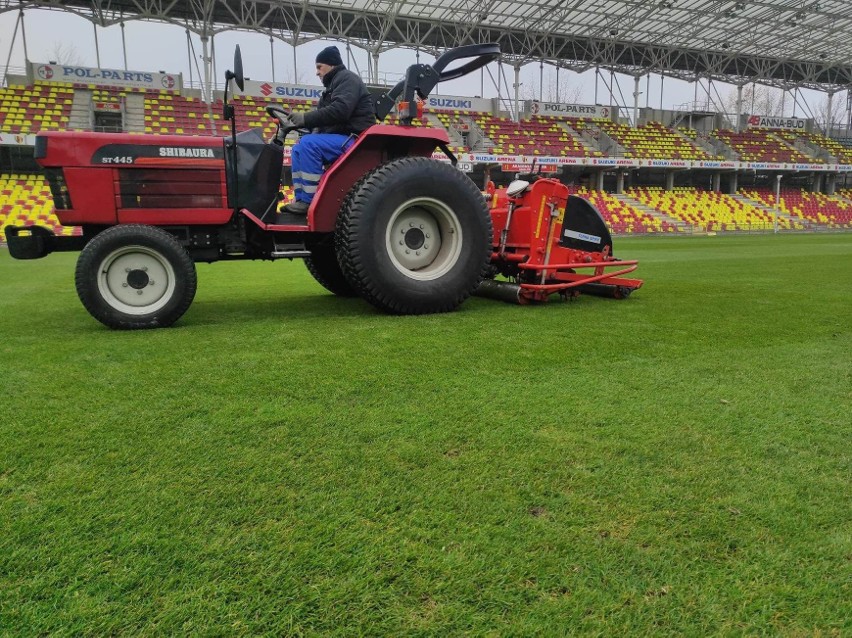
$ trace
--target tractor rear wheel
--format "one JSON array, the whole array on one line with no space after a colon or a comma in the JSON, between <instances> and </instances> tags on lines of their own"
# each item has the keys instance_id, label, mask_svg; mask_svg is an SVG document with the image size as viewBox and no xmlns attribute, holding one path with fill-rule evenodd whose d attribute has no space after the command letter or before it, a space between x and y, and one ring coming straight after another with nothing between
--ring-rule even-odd
<instances>
[{"instance_id":1,"label":"tractor rear wheel","mask_svg":"<svg viewBox=\"0 0 852 638\"><path fill-rule=\"evenodd\" d=\"M311 256L303 259L307 269L316 281L333 294L344 297L357 297L357 292L347 280L339 265L333 243L310 246Z\"/></svg>"},{"instance_id":2,"label":"tractor rear wheel","mask_svg":"<svg viewBox=\"0 0 852 638\"><path fill-rule=\"evenodd\" d=\"M360 182L345 203L337 222L336 237L337 257L344 275L357 292L376 307L395 314L421 314L451 311L460 305L475 289L486 273L490 259L492 232L491 218L482 194L468 177L450 165L422 157L409 157L394 160L375 169Z\"/></svg>"},{"instance_id":3,"label":"tractor rear wheel","mask_svg":"<svg viewBox=\"0 0 852 638\"><path fill-rule=\"evenodd\" d=\"M85 307L92 316L110 328L133 329L164 327L171 325L185 313L194 298L197 282L195 264L186 251L173 235L159 228L145 225L118 225L103 231L86 244L77 261L75 280L78 295Z\"/></svg>"}]
</instances>

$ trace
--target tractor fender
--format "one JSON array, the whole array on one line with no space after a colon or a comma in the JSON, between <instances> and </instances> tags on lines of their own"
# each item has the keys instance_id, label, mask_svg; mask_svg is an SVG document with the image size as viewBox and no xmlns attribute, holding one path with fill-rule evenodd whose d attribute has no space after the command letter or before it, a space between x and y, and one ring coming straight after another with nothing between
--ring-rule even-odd
<instances>
[{"instance_id":1,"label":"tractor fender","mask_svg":"<svg viewBox=\"0 0 852 638\"><path fill-rule=\"evenodd\" d=\"M381 165L395 158L409 156L429 157L440 144L449 144L447 132L435 129L394 125L384 125L376 124L360 134L350 148L339 157L323 175L309 212L309 226L317 232L331 232L335 230L338 215L350 190L364 175Z\"/></svg>"}]
</instances>

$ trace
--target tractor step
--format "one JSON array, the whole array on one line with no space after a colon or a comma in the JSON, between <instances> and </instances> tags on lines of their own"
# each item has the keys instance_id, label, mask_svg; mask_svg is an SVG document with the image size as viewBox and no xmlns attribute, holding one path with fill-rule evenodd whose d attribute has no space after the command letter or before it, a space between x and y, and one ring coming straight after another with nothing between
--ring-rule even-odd
<instances>
[{"instance_id":1,"label":"tractor step","mask_svg":"<svg viewBox=\"0 0 852 638\"><path fill-rule=\"evenodd\" d=\"M273 251L269 256L274 259L287 258L291 259L296 258L303 258L311 256L311 252L307 250L286 250L282 251Z\"/></svg>"},{"instance_id":2,"label":"tractor step","mask_svg":"<svg viewBox=\"0 0 852 638\"><path fill-rule=\"evenodd\" d=\"M289 259L310 257L312 253L308 250L306 250L303 244L274 244L274 248L270 254L271 259L278 259L285 258Z\"/></svg>"}]
</instances>

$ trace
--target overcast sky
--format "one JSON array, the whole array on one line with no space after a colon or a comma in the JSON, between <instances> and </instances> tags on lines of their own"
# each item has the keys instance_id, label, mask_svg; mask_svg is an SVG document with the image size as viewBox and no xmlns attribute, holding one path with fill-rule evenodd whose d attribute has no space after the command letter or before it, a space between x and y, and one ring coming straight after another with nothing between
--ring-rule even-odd
<instances>
[{"instance_id":1,"label":"overcast sky","mask_svg":"<svg viewBox=\"0 0 852 638\"><path fill-rule=\"evenodd\" d=\"M124 69L121 27L97 28L97 50L92 22L66 12L28 9L24 16L28 55L31 62L46 63L60 56L74 59L81 66L98 66L96 53L99 49L101 67ZM125 30L127 69L137 71L161 71L183 74L185 84L199 79L201 43L197 35L191 34L195 57L189 54L185 29L174 25L127 20ZM534 63L522 67L520 94L522 99L543 97L545 101L565 101L568 96L580 104L595 104L595 74L592 70L582 75L562 69L559 74L560 100L556 96L556 70L544 64L542 80L540 64ZM258 34L232 30L215 36L216 70L221 84L225 70L231 67L235 45L240 44L246 76L256 80L273 81L272 59L269 38ZM272 46L274 51L275 81L306 84L320 84L313 71L314 58L320 49L335 41L314 41L297 47L295 69L293 47L275 39ZM661 82L659 76L651 76L650 83L643 77L640 83L639 107L670 108L695 100L695 85L665 77L661 101ZM491 75L477 72L454 82L440 85L434 94L493 97L497 95L498 64L488 65ZM10 72L24 68L24 51L20 27L13 42L18 11L0 13L0 53L4 67L10 56ZM380 55L379 75L391 84L397 82L407 66L415 62L414 51L393 50ZM616 75L615 102L632 109L634 85L633 77ZM597 104L612 104L609 93L610 74L604 71L598 83ZM368 53L352 46L353 63L348 65L366 77ZM513 98L514 69L503 64L502 97ZM734 90L730 85L714 82L710 97L717 102ZM823 99L821 94L807 92L812 109ZM698 100L702 102L706 99L706 80L698 91ZM429 62L434 58L423 54L420 62ZM345 46L340 44L345 63L347 60Z\"/></svg>"}]
</instances>

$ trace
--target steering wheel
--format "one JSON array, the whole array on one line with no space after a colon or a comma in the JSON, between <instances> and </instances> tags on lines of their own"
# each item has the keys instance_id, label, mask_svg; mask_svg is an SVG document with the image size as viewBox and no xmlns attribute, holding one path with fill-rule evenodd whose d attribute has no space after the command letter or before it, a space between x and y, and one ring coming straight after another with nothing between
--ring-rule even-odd
<instances>
[{"instance_id":1,"label":"steering wheel","mask_svg":"<svg viewBox=\"0 0 852 638\"><path fill-rule=\"evenodd\" d=\"M265 110L268 114L277 120L280 127L285 128L292 127L293 125L290 116L290 112L280 106L274 105L268 105Z\"/></svg>"},{"instance_id":2,"label":"steering wheel","mask_svg":"<svg viewBox=\"0 0 852 638\"><path fill-rule=\"evenodd\" d=\"M283 145L284 139L290 132L298 130L300 127L295 126L291 120L289 111L280 106L274 105L268 105L265 109L268 114L277 120L278 128L275 138L276 143Z\"/></svg>"}]
</instances>

